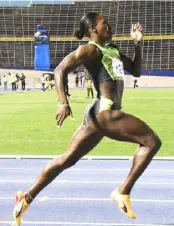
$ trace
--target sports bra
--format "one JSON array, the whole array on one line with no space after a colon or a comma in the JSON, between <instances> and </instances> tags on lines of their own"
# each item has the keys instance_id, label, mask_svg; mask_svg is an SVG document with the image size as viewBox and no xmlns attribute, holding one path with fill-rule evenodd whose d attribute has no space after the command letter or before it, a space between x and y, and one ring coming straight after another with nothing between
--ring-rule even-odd
<instances>
[{"instance_id":1,"label":"sports bra","mask_svg":"<svg viewBox=\"0 0 174 226\"><path fill-rule=\"evenodd\" d=\"M89 44L93 44L101 51L102 55L101 64L100 69L98 75L91 75L94 81L94 83L96 82L100 84L101 83L110 80L123 80L124 72L123 66L123 62L120 60L120 56L119 52L116 47L117 46L112 47L114 46L107 44L106 43L104 47L100 45L93 41L89 41ZM95 81L96 80L98 81Z\"/></svg>"}]
</instances>

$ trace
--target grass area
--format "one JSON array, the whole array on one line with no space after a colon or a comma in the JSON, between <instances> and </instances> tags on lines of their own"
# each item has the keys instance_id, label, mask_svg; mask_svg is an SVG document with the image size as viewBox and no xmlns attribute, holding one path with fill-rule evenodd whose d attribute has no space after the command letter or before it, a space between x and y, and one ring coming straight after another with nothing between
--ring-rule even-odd
<instances>
[{"instance_id":1,"label":"grass area","mask_svg":"<svg viewBox=\"0 0 174 226\"><path fill-rule=\"evenodd\" d=\"M71 106L76 120L72 121L68 118L60 129L57 129L56 125L55 116L58 104L55 91L47 92L43 93L39 92L17 93L9 93L4 95L0 95L0 154L20 154L47 155L45 154L55 155L63 153L66 149L71 136L81 123L86 105L92 102L91 100L85 99L86 91L76 90L72 90ZM127 89L124 94L123 101L123 111L133 114L142 119L152 127L162 139L163 145L159 154L163 156L174 155L174 143L173 139L174 135L174 89L136 89L138 90ZM137 145L129 143L124 143L115 141L105 138L89 155L133 155Z\"/></svg>"}]
</instances>

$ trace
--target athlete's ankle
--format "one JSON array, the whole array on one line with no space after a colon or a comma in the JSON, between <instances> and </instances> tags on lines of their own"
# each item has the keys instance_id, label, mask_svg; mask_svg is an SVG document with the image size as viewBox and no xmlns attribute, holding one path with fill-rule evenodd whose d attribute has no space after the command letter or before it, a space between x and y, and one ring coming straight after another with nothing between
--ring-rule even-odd
<instances>
[{"instance_id":1,"label":"athlete's ankle","mask_svg":"<svg viewBox=\"0 0 174 226\"><path fill-rule=\"evenodd\" d=\"M25 197L25 202L26 200L27 204L31 204L31 203L34 199L30 194L29 192L26 192Z\"/></svg>"},{"instance_id":2,"label":"athlete's ankle","mask_svg":"<svg viewBox=\"0 0 174 226\"><path fill-rule=\"evenodd\" d=\"M118 187L118 192L123 195L130 195L130 190L120 187L119 189Z\"/></svg>"}]
</instances>

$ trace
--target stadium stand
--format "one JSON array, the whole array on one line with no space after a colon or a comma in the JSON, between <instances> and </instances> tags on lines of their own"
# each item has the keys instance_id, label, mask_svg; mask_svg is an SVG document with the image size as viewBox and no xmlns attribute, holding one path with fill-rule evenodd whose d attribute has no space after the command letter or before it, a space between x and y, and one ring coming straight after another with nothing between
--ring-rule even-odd
<instances>
[{"instance_id":1,"label":"stadium stand","mask_svg":"<svg viewBox=\"0 0 174 226\"><path fill-rule=\"evenodd\" d=\"M73 50L75 50L80 43L85 43L83 41L74 40L73 33L78 26L80 18L87 12L96 11L105 15L112 26L116 43L124 53L133 58L133 44L129 37L130 29L131 24L139 21L144 28L143 55L143 70L170 70L174 69L174 53L173 49L174 45L173 27L174 17L174 3L172 0L164 1L134 0L124 1L97 1L75 2L71 4L37 4L21 7L14 6L12 7L0 7L0 21L1 25L0 36L0 64L9 67L26 67L33 68L34 49L33 36L37 25L41 24L45 25L51 37L50 45L51 63L54 68L62 59L66 55Z\"/></svg>"}]
</instances>

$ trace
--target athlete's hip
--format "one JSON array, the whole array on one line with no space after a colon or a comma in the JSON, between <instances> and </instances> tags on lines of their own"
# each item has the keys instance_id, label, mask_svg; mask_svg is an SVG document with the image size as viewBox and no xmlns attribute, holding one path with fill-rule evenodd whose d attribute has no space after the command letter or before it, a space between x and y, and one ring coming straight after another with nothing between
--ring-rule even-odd
<instances>
[{"instance_id":1,"label":"athlete's hip","mask_svg":"<svg viewBox=\"0 0 174 226\"><path fill-rule=\"evenodd\" d=\"M115 103L111 100L101 96L100 98L96 100L93 104L87 106L86 110L85 111L84 118L84 122L87 123L91 121L91 120L95 120L96 116L97 115L106 110L120 110L121 108L120 104Z\"/></svg>"}]
</instances>

